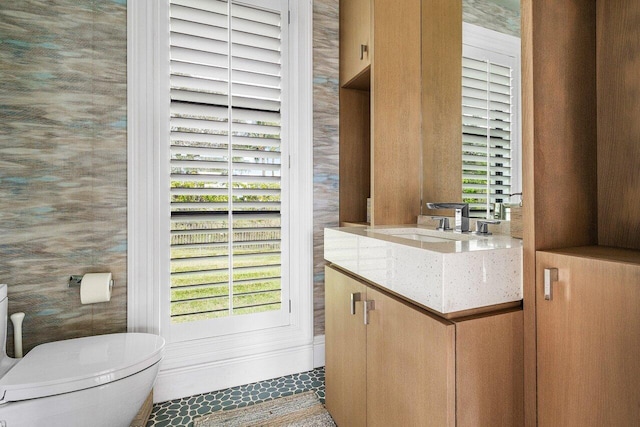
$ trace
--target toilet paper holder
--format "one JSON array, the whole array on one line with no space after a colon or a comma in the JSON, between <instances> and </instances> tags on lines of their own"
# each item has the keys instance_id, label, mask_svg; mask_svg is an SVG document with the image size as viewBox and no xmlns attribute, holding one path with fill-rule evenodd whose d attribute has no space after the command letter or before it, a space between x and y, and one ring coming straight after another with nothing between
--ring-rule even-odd
<instances>
[{"instance_id":1,"label":"toilet paper holder","mask_svg":"<svg viewBox=\"0 0 640 427\"><path fill-rule=\"evenodd\" d=\"M68 282L68 286L69 288L74 287L80 287L82 279L85 275L71 275L69 278ZM110 287L113 288L114 284L113 278L110 282Z\"/></svg>"}]
</instances>

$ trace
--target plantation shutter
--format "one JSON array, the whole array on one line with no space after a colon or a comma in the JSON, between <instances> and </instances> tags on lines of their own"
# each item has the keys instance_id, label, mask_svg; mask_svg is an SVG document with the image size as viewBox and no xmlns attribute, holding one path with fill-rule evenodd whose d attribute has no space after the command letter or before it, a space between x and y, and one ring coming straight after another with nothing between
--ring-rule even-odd
<instances>
[{"instance_id":1,"label":"plantation shutter","mask_svg":"<svg viewBox=\"0 0 640 427\"><path fill-rule=\"evenodd\" d=\"M463 56L462 85L462 156L463 200L470 204L470 216L481 218L491 217L492 203L506 202L511 189L512 133L512 70L509 66L501 65L485 59L476 59Z\"/></svg>"},{"instance_id":2,"label":"plantation shutter","mask_svg":"<svg viewBox=\"0 0 640 427\"><path fill-rule=\"evenodd\" d=\"M282 268L283 184L281 162L284 147L281 140L283 87L282 22L281 11L220 0L170 0L170 103L171 233L171 322L183 322L278 310L283 308ZM264 5L270 2L253 2Z\"/></svg>"}]
</instances>

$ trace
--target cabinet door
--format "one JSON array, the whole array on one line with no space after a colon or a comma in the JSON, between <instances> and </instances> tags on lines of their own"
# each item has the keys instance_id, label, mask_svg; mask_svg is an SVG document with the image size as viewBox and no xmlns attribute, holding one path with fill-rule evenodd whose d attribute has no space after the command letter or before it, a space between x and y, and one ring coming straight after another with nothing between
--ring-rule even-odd
<instances>
[{"instance_id":1,"label":"cabinet door","mask_svg":"<svg viewBox=\"0 0 640 427\"><path fill-rule=\"evenodd\" d=\"M524 425L523 368L523 312L519 310L510 312L466 319L456 322L456 427L493 426L517 427Z\"/></svg>"},{"instance_id":2,"label":"cabinet door","mask_svg":"<svg viewBox=\"0 0 640 427\"><path fill-rule=\"evenodd\" d=\"M369 323L367 331L367 425L384 427L395 426L438 426L455 426L455 336L454 325L446 321L438 320L401 302L370 288L367 293L367 299L374 302L374 309L369 312Z\"/></svg>"},{"instance_id":3,"label":"cabinet door","mask_svg":"<svg viewBox=\"0 0 640 427\"><path fill-rule=\"evenodd\" d=\"M622 426L637 425L640 421L640 364L637 357L640 352L640 265L614 262L547 252L536 252L537 375L538 381L538 426ZM544 268L558 268L558 281L553 282L552 300L544 300Z\"/></svg>"},{"instance_id":4,"label":"cabinet door","mask_svg":"<svg viewBox=\"0 0 640 427\"><path fill-rule=\"evenodd\" d=\"M371 0L340 0L340 79L341 85L347 83L363 71L370 63Z\"/></svg>"},{"instance_id":5,"label":"cabinet door","mask_svg":"<svg viewBox=\"0 0 640 427\"><path fill-rule=\"evenodd\" d=\"M325 347L326 353L325 360L326 406L338 426L345 427L357 427L366 425L366 327L363 320L363 302L355 302L355 315L351 311L351 300L352 296L365 300L367 293L367 289L363 284L341 273L330 267L325 267Z\"/></svg>"}]
</instances>

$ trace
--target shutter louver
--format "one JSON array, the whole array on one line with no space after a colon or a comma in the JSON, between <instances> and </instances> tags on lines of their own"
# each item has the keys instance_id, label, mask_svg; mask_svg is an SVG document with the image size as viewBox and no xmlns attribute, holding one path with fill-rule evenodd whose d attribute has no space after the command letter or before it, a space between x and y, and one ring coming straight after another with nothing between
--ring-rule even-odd
<instances>
[{"instance_id":1,"label":"shutter louver","mask_svg":"<svg viewBox=\"0 0 640 427\"><path fill-rule=\"evenodd\" d=\"M462 167L463 189L462 200L470 204L470 214L473 217L483 218L491 216L491 204L505 202L510 192L511 184L511 126L512 104L511 68L486 61L463 57L462 86Z\"/></svg>"},{"instance_id":2,"label":"shutter louver","mask_svg":"<svg viewBox=\"0 0 640 427\"><path fill-rule=\"evenodd\" d=\"M281 309L281 100L282 74L280 13L218 0L172 0L170 5L171 181L171 316L174 323Z\"/></svg>"}]
</instances>

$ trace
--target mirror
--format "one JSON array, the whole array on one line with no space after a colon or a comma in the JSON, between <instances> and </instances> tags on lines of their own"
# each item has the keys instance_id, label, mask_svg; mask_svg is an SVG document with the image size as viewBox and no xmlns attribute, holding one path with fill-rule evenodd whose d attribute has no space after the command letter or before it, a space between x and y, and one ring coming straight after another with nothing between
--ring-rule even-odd
<instances>
[{"instance_id":1,"label":"mirror","mask_svg":"<svg viewBox=\"0 0 640 427\"><path fill-rule=\"evenodd\" d=\"M463 0L462 59L462 200L470 204L470 217L500 219L508 219L505 204L520 201L518 197L510 197L510 194L521 193L521 173L520 30L520 0Z\"/></svg>"},{"instance_id":2,"label":"mirror","mask_svg":"<svg viewBox=\"0 0 640 427\"><path fill-rule=\"evenodd\" d=\"M432 213L423 207L426 202L466 202L470 204L471 217L505 219L505 203L519 203L520 199L508 195L521 192L520 13L520 0L463 0L459 3L434 0L423 0L423 11L426 2L431 10L423 15L423 138L422 213L428 215Z\"/></svg>"}]
</instances>

